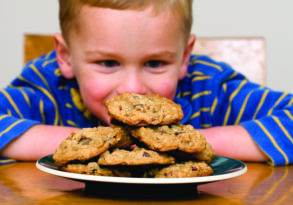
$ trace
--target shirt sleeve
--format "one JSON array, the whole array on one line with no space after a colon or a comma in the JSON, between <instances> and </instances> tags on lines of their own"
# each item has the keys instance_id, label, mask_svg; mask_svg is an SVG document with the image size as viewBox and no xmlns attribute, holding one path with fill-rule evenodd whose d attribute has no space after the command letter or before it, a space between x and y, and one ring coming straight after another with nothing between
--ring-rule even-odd
<instances>
[{"instance_id":1,"label":"shirt sleeve","mask_svg":"<svg viewBox=\"0 0 293 205\"><path fill-rule=\"evenodd\" d=\"M262 151L270 158L270 163L276 166L279 165L293 164L293 138L292 140L293 126L292 116L293 110L293 99L292 94L276 91L260 85L253 83L248 80L241 74L234 71L227 65L222 65L226 67L224 72L222 73L214 79L215 85L215 93L213 106L214 110L213 117L213 125L241 125L246 129Z\"/></svg>"},{"instance_id":2,"label":"shirt sleeve","mask_svg":"<svg viewBox=\"0 0 293 205\"><path fill-rule=\"evenodd\" d=\"M25 88L7 88L0 91L0 145L0 149L2 149L10 142L22 134L35 124L41 123L33 117L34 113L33 113L31 108L32 104L32 91L30 91Z\"/></svg>"},{"instance_id":3,"label":"shirt sleeve","mask_svg":"<svg viewBox=\"0 0 293 205\"><path fill-rule=\"evenodd\" d=\"M21 74L6 88L0 90L0 150L2 149L13 140L21 135L33 126L39 124L58 124L58 111L55 99L50 91L49 85L45 77L41 72L41 66L37 66L38 62L33 62L26 65Z\"/></svg>"}]
</instances>

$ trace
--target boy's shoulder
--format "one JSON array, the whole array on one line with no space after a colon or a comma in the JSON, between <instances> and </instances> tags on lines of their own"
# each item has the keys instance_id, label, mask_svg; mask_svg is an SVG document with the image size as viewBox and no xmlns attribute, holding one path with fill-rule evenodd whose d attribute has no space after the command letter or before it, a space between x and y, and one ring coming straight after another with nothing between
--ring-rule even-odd
<instances>
[{"instance_id":1,"label":"boy's shoulder","mask_svg":"<svg viewBox=\"0 0 293 205\"><path fill-rule=\"evenodd\" d=\"M26 63L22 70L21 74L12 82L12 86L13 85L17 86L19 83L24 82L29 82L32 84L43 87L50 87L54 84L59 83L62 77L60 68L56 58L56 51L52 51L48 53L37 58Z\"/></svg>"},{"instance_id":2,"label":"boy's shoulder","mask_svg":"<svg viewBox=\"0 0 293 205\"><path fill-rule=\"evenodd\" d=\"M23 70L26 71L26 69L30 69L35 68L39 70L50 71L54 70L59 69L59 66L57 62L56 56L56 52L54 50L37 58L26 63Z\"/></svg>"},{"instance_id":3,"label":"boy's shoulder","mask_svg":"<svg viewBox=\"0 0 293 205\"><path fill-rule=\"evenodd\" d=\"M204 55L197 55L193 54L195 55L191 55L189 63L188 72L187 76L188 75L195 76L193 75L200 76L208 76L213 77L225 74L233 73L234 71L231 66L224 62L217 61L208 56Z\"/></svg>"}]
</instances>

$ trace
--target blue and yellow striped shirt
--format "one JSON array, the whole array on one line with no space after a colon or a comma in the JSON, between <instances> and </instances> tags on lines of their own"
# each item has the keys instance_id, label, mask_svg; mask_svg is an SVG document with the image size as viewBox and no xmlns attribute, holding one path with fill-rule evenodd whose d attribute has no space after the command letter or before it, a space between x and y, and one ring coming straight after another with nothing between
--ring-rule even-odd
<instances>
[{"instance_id":1,"label":"blue and yellow striped shirt","mask_svg":"<svg viewBox=\"0 0 293 205\"><path fill-rule=\"evenodd\" d=\"M293 111L293 99L292 94L274 91L268 88L250 82L241 74L236 72L224 63L214 61L206 56L197 56L193 55L190 59L190 63L187 76L179 82L175 101L182 106L184 113L183 124L191 124L197 128L207 128L215 126L236 125L241 125L247 130L263 152L267 154L274 165L284 165L293 163L293 141L292 137L293 129L292 115ZM90 114L84 105L79 94L77 82L73 80L68 80L62 77L56 58L56 54L54 51L48 54L28 63L18 77L5 89L0 90L0 149L4 148L7 144L34 125L41 124L81 127L91 127L99 125L100 121Z\"/></svg>"}]
</instances>

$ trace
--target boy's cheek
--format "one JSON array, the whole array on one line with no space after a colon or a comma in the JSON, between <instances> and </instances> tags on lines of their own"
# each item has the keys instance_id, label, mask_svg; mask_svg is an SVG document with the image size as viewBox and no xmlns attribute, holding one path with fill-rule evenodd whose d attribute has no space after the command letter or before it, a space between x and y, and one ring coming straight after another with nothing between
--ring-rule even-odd
<instances>
[{"instance_id":1,"label":"boy's cheek","mask_svg":"<svg viewBox=\"0 0 293 205\"><path fill-rule=\"evenodd\" d=\"M85 105L90 112L96 117L105 122L108 122L109 118L106 108L103 103L104 101L107 97L109 93L107 92L102 88L100 88L92 87L92 89L81 91L82 93L82 97Z\"/></svg>"},{"instance_id":2,"label":"boy's cheek","mask_svg":"<svg viewBox=\"0 0 293 205\"><path fill-rule=\"evenodd\" d=\"M168 98L171 99L173 99L175 95L177 86L177 82L175 81L162 81L154 83L152 90L152 92Z\"/></svg>"},{"instance_id":3,"label":"boy's cheek","mask_svg":"<svg viewBox=\"0 0 293 205\"><path fill-rule=\"evenodd\" d=\"M107 95L109 91L107 87L97 83L95 81L89 80L87 81L89 82L80 82L79 85L81 95L83 100L87 107L92 106L94 106L94 104L101 103L103 102L104 98L106 98Z\"/></svg>"},{"instance_id":4,"label":"boy's cheek","mask_svg":"<svg viewBox=\"0 0 293 205\"><path fill-rule=\"evenodd\" d=\"M92 105L93 102L94 103L103 102L103 101L107 96L109 93L109 92L105 86L92 86L90 87L86 87L82 90L81 90L83 97L83 99L86 101L90 101Z\"/></svg>"}]
</instances>

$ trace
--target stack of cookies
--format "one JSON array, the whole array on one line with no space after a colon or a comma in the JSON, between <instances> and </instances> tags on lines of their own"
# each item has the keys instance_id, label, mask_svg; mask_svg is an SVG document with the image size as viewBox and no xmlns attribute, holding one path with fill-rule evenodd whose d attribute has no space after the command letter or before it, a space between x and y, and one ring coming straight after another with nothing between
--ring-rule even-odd
<instances>
[{"instance_id":1,"label":"stack of cookies","mask_svg":"<svg viewBox=\"0 0 293 205\"><path fill-rule=\"evenodd\" d=\"M112 119L113 125L108 127L85 128L76 133L72 133L68 138L64 140L53 155L53 159L63 170L76 173L104 176L143 177L158 177L162 178L189 177L207 176L212 174L213 170L209 165L214 155L212 148L201 134L190 125L180 125L179 122L183 116L182 108L177 104L170 100L157 95L143 95L127 93L116 96L108 100L105 104Z\"/></svg>"}]
</instances>

